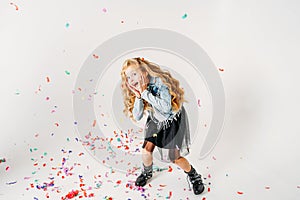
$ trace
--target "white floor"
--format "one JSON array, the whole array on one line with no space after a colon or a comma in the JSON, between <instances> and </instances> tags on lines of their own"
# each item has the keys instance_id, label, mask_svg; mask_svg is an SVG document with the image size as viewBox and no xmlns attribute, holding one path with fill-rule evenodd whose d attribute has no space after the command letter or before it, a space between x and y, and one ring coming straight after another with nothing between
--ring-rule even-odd
<instances>
[{"instance_id":1,"label":"white floor","mask_svg":"<svg viewBox=\"0 0 300 200\"><path fill-rule=\"evenodd\" d=\"M286 1L196 1L183 2L179 1L152 2L128 1L92 1L87 2L75 1L13 1L5 1L0 2L0 80L1 102L0 177L0 199L62 199L73 190L79 192L73 199L165 199L199 199L203 200L236 199L276 199L298 200L300 193L300 140L298 123L300 108L299 77L300 27L299 2L290 0ZM174 165L169 166L173 169L155 172L153 179L142 189L134 187L133 182L136 177L104 166L93 158L78 140L75 127L72 100L76 78L84 61L96 47L114 35L131 30L146 27L162 28L176 31L190 37L204 49L218 68L225 69L220 74L225 89L226 99L226 119L222 135L213 151L204 159L198 160L200 146L193 145L188 159L203 176L207 188L203 194L196 196L189 190L185 174Z\"/></svg>"}]
</instances>

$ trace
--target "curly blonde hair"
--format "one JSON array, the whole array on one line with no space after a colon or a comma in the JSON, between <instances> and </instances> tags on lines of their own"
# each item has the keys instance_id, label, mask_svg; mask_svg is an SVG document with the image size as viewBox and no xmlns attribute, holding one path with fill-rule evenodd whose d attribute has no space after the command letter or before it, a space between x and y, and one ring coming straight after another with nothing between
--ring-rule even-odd
<instances>
[{"instance_id":1,"label":"curly blonde hair","mask_svg":"<svg viewBox=\"0 0 300 200\"><path fill-rule=\"evenodd\" d=\"M123 64L121 73L122 81L121 87L122 89L124 104L124 108L123 113L133 119L133 115L132 112L134 104L135 98L135 94L127 87L126 82L126 77L125 70L130 67L134 67L141 70L143 72L148 72L148 76L157 77L161 78L162 82L167 86L171 95L171 101L172 109L175 113L180 109L183 102L185 102L184 95L184 90L179 87L179 81L172 77L170 73L166 70L162 70L159 65L148 61L143 58L133 58L125 60ZM144 110L152 110L151 106L143 99L144 106Z\"/></svg>"}]
</instances>

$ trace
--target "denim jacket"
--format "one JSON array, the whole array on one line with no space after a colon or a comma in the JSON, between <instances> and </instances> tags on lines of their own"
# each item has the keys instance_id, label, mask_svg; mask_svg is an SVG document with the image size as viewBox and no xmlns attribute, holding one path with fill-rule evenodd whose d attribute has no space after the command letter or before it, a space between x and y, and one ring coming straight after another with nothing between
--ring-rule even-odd
<instances>
[{"instance_id":1,"label":"denim jacket","mask_svg":"<svg viewBox=\"0 0 300 200\"><path fill-rule=\"evenodd\" d=\"M149 113L152 118L153 116L156 120L160 121L163 121L168 119L174 115L171 104L171 96L168 88L162 81L159 77L150 77L149 84L146 90L145 90L141 93L141 97L140 99L136 97L135 99L133 111L132 110L134 119L138 121L143 117L144 107L143 99L149 103L152 107L154 111Z\"/></svg>"}]
</instances>

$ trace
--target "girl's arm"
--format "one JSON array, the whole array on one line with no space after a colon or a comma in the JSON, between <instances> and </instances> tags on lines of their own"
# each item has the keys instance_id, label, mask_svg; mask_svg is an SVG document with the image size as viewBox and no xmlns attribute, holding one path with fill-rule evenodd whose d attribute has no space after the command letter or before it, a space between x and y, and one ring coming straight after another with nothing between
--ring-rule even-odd
<instances>
[{"instance_id":1,"label":"girl's arm","mask_svg":"<svg viewBox=\"0 0 300 200\"><path fill-rule=\"evenodd\" d=\"M141 97L144 99L154 107L156 108L163 113L167 113L171 111L172 107L171 106L171 96L168 87L164 85L161 83L157 84L158 88L159 95L154 96L150 91L146 90L145 90L141 93Z\"/></svg>"},{"instance_id":2,"label":"girl's arm","mask_svg":"<svg viewBox=\"0 0 300 200\"><path fill-rule=\"evenodd\" d=\"M133 116L136 121L138 121L143 117L144 105L142 98L137 98L136 96L135 100L134 105L132 112Z\"/></svg>"}]
</instances>

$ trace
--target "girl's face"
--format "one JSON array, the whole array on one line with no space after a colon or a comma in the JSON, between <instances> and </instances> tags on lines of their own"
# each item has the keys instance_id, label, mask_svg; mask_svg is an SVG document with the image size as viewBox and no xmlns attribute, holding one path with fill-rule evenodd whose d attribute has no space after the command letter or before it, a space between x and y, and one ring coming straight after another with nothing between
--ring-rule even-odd
<instances>
[{"instance_id":1,"label":"girl's face","mask_svg":"<svg viewBox=\"0 0 300 200\"><path fill-rule=\"evenodd\" d=\"M125 73L128 84L136 88L138 88L142 85L140 85L142 81L142 78L143 74L141 70L137 67L129 66L131 67L128 67L125 71Z\"/></svg>"}]
</instances>

